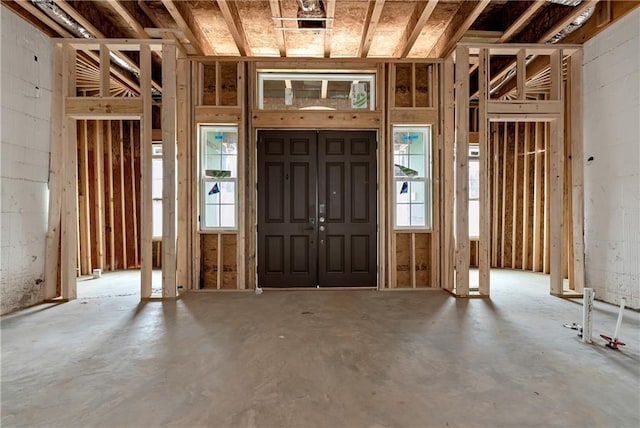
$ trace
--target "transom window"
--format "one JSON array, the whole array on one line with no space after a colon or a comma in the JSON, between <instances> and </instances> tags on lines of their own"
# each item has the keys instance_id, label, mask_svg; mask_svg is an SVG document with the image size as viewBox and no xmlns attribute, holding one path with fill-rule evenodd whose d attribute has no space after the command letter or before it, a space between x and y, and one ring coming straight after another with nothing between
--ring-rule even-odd
<instances>
[{"instance_id":1,"label":"transom window","mask_svg":"<svg viewBox=\"0 0 640 428\"><path fill-rule=\"evenodd\" d=\"M276 72L260 71L258 75L258 108L268 110L375 110L375 73L339 73L317 72Z\"/></svg>"}]
</instances>

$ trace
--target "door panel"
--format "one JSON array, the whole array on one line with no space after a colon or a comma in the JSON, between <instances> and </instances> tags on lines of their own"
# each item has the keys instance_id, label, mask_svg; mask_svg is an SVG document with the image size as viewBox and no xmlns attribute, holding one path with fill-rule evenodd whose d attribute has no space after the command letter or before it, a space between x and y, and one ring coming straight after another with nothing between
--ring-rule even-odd
<instances>
[{"instance_id":1,"label":"door panel","mask_svg":"<svg viewBox=\"0 0 640 428\"><path fill-rule=\"evenodd\" d=\"M322 131L318 133L319 151L318 167L319 249L319 285L326 287L339 287L376 286L377 280L376 247L377 222L376 203L377 186L376 173L376 133L372 131Z\"/></svg>"},{"instance_id":2,"label":"door panel","mask_svg":"<svg viewBox=\"0 0 640 428\"><path fill-rule=\"evenodd\" d=\"M316 206L316 173L317 157L315 152L316 142L316 131L260 131L258 142L258 285L266 287L313 287L317 285L317 243L315 226Z\"/></svg>"},{"instance_id":3,"label":"door panel","mask_svg":"<svg viewBox=\"0 0 640 428\"><path fill-rule=\"evenodd\" d=\"M343 287L376 286L377 281L376 246L377 219L376 210L376 133L371 131L259 131L258 140L258 285L267 287L339 286Z\"/></svg>"}]
</instances>

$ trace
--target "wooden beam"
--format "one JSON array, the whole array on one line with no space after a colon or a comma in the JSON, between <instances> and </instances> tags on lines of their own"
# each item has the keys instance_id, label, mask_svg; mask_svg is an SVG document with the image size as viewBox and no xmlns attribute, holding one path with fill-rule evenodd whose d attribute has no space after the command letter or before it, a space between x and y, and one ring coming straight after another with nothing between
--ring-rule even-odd
<instances>
[{"instance_id":1,"label":"wooden beam","mask_svg":"<svg viewBox=\"0 0 640 428\"><path fill-rule=\"evenodd\" d=\"M104 269L104 259L105 255L104 240L104 209L103 205L104 189L104 157L104 127L102 121L96 121L94 141L94 189L94 199L95 231L96 257L95 266L100 269Z\"/></svg>"},{"instance_id":2,"label":"wooden beam","mask_svg":"<svg viewBox=\"0 0 640 428\"><path fill-rule=\"evenodd\" d=\"M217 0L217 3L221 11L228 28L235 42L241 56L251 56L251 48L247 40L246 34L242 25L242 21L235 5L232 1L224 0Z\"/></svg>"},{"instance_id":3,"label":"wooden beam","mask_svg":"<svg viewBox=\"0 0 640 428\"><path fill-rule=\"evenodd\" d=\"M547 43L550 39L561 31L574 21L581 15L585 13L590 7L595 7L599 0L586 0L574 7L572 11L559 21L551 28L540 36L537 41L539 43Z\"/></svg>"},{"instance_id":4,"label":"wooden beam","mask_svg":"<svg viewBox=\"0 0 640 428\"><path fill-rule=\"evenodd\" d=\"M191 283L191 237L190 223L191 219L190 176L189 160L190 156L191 117L190 112L192 111L190 93L190 62L185 58L179 58L177 66L177 167L177 188L178 206L182 208L177 213L178 220L177 237L177 283L184 291L188 290ZM238 162L242 161L239 156Z\"/></svg>"},{"instance_id":5,"label":"wooden beam","mask_svg":"<svg viewBox=\"0 0 640 428\"><path fill-rule=\"evenodd\" d=\"M61 293L63 299L75 299L77 295L77 285L76 281L77 269L77 239L78 229L77 188L77 132L75 120L66 116L63 118L62 137L62 183L61 228L60 249L61 253L60 262ZM63 53L62 69L63 79L63 95L68 96L75 93L75 75L76 53L71 47L65 47Z\"/></svg>"},{"instance_id":6,"label":"wooden beam","mask_svg":"<svg viewBox=\"0 0 640 428\"><path fill-rule=\"evenodd\" d=\"M140 234L141 242L141 298L151 298L152 288L153 250L152 246L153 234L153 210L152 187L152 114L151 83L151 53L148 46L141 46L140 54L141 72L141 87L143 95L143 113L141 119L141 137L140 146L141 168L141 230Z\"/></svg>"},{"instance_id":7,"label":"wooden beam","mask_svg":"<svg viewBox=\"0 0 640 428\"><path fill-rule=\"evenodd\" d=\"M108 198L107 202L108 208L109 252L109 268L111 271L115 270L115 237L114 214L114 194L113 171L113 146L111 126L111 121L107 121L107 132L105 138L105 149L107 156L107 190Z\"/></svg>"},{"instance_id":8,"label":"wooden beam","mask_svg":"<svg viewBox=\"0 0 640 428\"><path fill-rule=\"evenodd\" d=\"M55 32L59 34L61 37L68 38L73 38L74 36L52 19L41 10L35 6L28 0L15 0L11 2L2 2L5 6L9 3L17 4Z\"/></svg>"},{"instance_id":9,"label":"wooden beam","mask_svg":"<svg viewBox=\"0 0 640 428\"><path fill-rule=\"evenodd\" d=\"M91 222L89 189L88 148L87 123L85 120L80 123L78 139L80 144L79 151L79 178L81 197L79 200L80 240L81 260L81 274L86 275L90 274L92 270L91 232L90 227Z\"/></svg>"},{"instance_id":10,"label":"wooden beam","mask_svg":"<svg viewBox=\"0 0 640 428\"><path fill-rule=\"evenodd\" d=\"M478 243L479 255L478 259L479 277L479 293L487 297L490 293L490 255L491 239L490 235L491 231L490 223L491 219L490 202L490 162L489 143L487 110L486 106L489 96L488 77L489 54L488 49L481 49L479 53L479 92L480 96L479 101L479 145L480 153L479 202L480 210L479 239ZM468 75L465 73L462 78L468 79Z\"/></svg>"},{"instance_id":11,"label":"wooden beam","mask_svg":"<svg viewBox=\"0 0 640 428\"><path fill-rule=\"evenodd\" d=\"M456 75L455 90L456 97L455 101L456 155L455 215L456 221L456 261L455 265L456 273L456 296L469 296L469 270L470 264L469 241L468 208L469 203L468 182L469 169L468 164L469 101L468 97L469 80L468 76L469 60L469 53L467 47L458 47L456 50L455 77Z\"/></svg>"},{"instance_id":12,"label":"wooden beam","mask_svg":"<svg viewBox=\"0 0 640 428\"><path fill-rule=\"evenodd\" d=\"M427 1L417 2L413 12L406 27L400 39L398 47L394 56L404 58L408 56L438 3L438 0L429 0Z\"/></svg>"},{"instance_id":13,"label":"wooden beam","mask_svg":"<svg viewBox=\"0 0 640 428\"><path fill-rule=\"evenodd\" d=\"M571 126L571 160L572 182L571 191L573 239L572 245L573 253L573 288L575 292L582 293L585 279L584 262L584 196L583 173L583 53L581 49L570 57L570 74L571 90L570 94L571 110L570 122Z\"/></svg>"},{"instance_id":14,"label":"wooden beam","mask_svg":"<svg viewBox=\"0 0 640 428\"><path fill-rule=\"evenodd\" d=\"M130 160L131 187L130 191L132 200L131 213L133 228L132 232L133 237L134 259L134 267L139 267L139 253L138 232L137 211L136 180L136 175L135 162L134 147L135 143L134 122L132 121L129 128L130 134L129 156Z\"/></svg>"},{"instance_id":15,"label":"wooden beam","mask_svg":"<svg viewBox=\"0 0 640 428\"><path fill-rule=\"evenodd\" d=\"M125 186L125 175L124 162L125 158L124 147L124 125L123 121L120 121L118 146L119 158L120 197L120 207L121 229L121 243L122 253L123 269L128 269L127 239L126 220L127 211L126 209Z\"/></svg>"},{"instance_id":16,"label":"wooden beam","mask_svg":"<svg viewBox=\"0 0 640 428\"><path fill-rule=\"evenodd\" d=\"M443 71L443 95L444 100L443 113L443 173L444 178L442 228L444 254L442 258L442 274L443 286L446 290L453 291L454 285L453 277L455 266L454 255L455 251L454 228L453 220L454 216L454 162L455 140L455 119L454 112L455 108L454 93L454 65L453 60L450 55L441 67Z\"/></svg>"},{"instance_id":17,"label":"wooden beam","mask_svg":"<svg viewBox=\"0 0 640 428\"><path fill-rule=\"evenodd\" d=\"M542 270L541 255L541 236L544 229L540 227L543 225L544 217L543 210L544 204L542 198L542 189L544 178L542 172L543 167L544 143L544 123L534 123L534 148L535 152L534 157L534 192L533 203L534 207L533 224L534 225L533 234L532 269L535 273Z\"/></svg>"},{"instance_id":18,"label":"wooden beam","mask_svg":"<svg viewBox=\"0 0 640 428\"><path fill-rule=\"evenodd\" d=\"M103 119L139 119L143 112L143 102L142 98L104 97L75 97L71 96L66 98L65 107L67 115L74 118Z\"/></svg>"},{"instance_id":19,"label":"wooden beam","mask_svg":"<svg viewBox=\"0 0 640 428\"><path fill-rule=\"evenodd\" d=\"M162 296L170 298L177 296L176 279L176 91L176 64L177 54L175 45L165 45L162 52L163 56L163 73L162 80L163 86L162 119L163 141L163 199L162 203L163 209L163 231L162 248L163 252L162 263Z\"/></svg>"},{"instance_id":20,"label":"wooden beam","mask_svg":"<svg viewBox=\"0 0 640 428\"><path fill-rule=\"evenodd\" d=\"M550 122L550 169L549 174L550 186L550 215L549 220L550 242L550 293L556 295L563 295L563 268L565 255L563 242L564 186L564 124L563 117L561 113L556 121ZM550 99L557 100L562 100L562 51L560 50L551 55L551 80Z\"/></svg>"},{"instance_id":21,"label":"wooden beam","mask_svg":"<svg viewBox=\"0 0 640 428\"><path fill-rule=\"evenodd\" d=\"M277 30L275 31L276 41L278 46L279 52L281 57L286 57L286 40L284 35L285 31ZM269 0L272 18L280 18L282 17L282 7L281 0ZM280 19L277 19L273 21L276 28L282 28L283 23Z\"/></svg>"},{"instance_id":22,"label":"wooden beam","mask_svg":"<svg viewBox=\"0 0 640 428\"><path fill-rule=\"evenodd\" d=\"M530 238L529 229L529 223L530 190L530 174L531 144L530 128L536 124L524 123L524 148L523 152L524 160L524 167L523 171L524 175L523 182L523 202L522 225L522 270L529 270L528 265L529 253L529 242Z\"/></svg>"},{"instance_id":23,"label":"wooden beam","mask_svg":"<svg viewBox=\"0 0 640 428\"><path fill-rule=\"evenodd\" d=\"M363 58L367 57L373 38L385 4L385 0L375 0L370 2L363 30L362 37L358 54L359 57Z\"/></svg>"},{"instance_id":24,"label":"wooden beam","mask_svg":"<svg viewBox=\"0 0 640 428\"><path fill-rule=\"evenodd\" d=\"M109 48L103 44L100 48L100 61L99 65L100 71L100 97L110 97L110 55Z\"/></svg>"},{"instance_id":25,"label":"wooden beam","mask_svg":"<svg viewBox=\"0 0 640 428\"><path fill-rule=\"evenodd\" d=\"M62 108L52 109L51 124L51 150L49 172L49 204L45 256L45 276L44 299L54 299L58 294L57 290L58 282L58 268L60 257L59 249L61 225L62 181L63 167L62 146L63 148L62 133L63 123L65 115ZM56 43L53 47L52 98L52 105L63 106L64 89L63 78L63 47Z\"/></svg>"},{"instance_id":26,"label":"wooden beam","mask_svg":"<svg viewBox=\"0 0 640 428\"><path fill-rule=\"evenodd\" d=\"M517 234L517 213L518 201L520 197L518 190L518 177L519 169L518 171L519 143L519 124L517 121L514 125L514 137L513 166L512 175L511 175L513 184L512 191L512 213L511 217L512 221L511 226L512 226L511 253L511 263L510 268L515 269L516 268L517 240L516 238Z\"/></svg>"},{"instance_id":27,"label":"wooden beam","mask_svg":"<svg viewBox=\"0 0 640 428\"><path fill-rule=\"evenodd\" d=\"M542 7L547 3L543 1L533 0L530 5L503 33L496 43L504 43L508 42L511 38L529 24L532 18L538 11Z\"/></svg>"},{"instance_id":28,"label":"wooden beam","mask_svg":"<svg viewBox=\"0 0 640 428\"><path fill-rule=\"evenodd\" d=\"M441 58L447 56L455 47L459 40L460 40L482 12L489 4L491 0L464 0L461 4L455 15L427 56L429 58ZM468 68L465 72L468 73Z\"/></svg>"},{"instance_id":29,"label":"wooden beam","mask_svg":"<svg viewBox=\"0 0 640 428\"><path fill-rule=\"evenodd\" d=\"M55 4L82 26L86 30L97 39L107 39L108 37L82 14L69 3L63 0L53 0ZM115 76L136 92L139 92L139 85L130 78L116 69L114 67L111 71ZM139 70L136 63L127 56L117 51L116 49L111 50L116 54L131 67L138 72ZM100 60L96 62L100 65ZM97 55L94 59L98 59ZM75 35L70 38L75 38ZM93 54L87 53L91 56Z\"/></svg>"},{"instance_id":30,"label":"wooden beam","mask_svg":"<svg viewBox=\"0 0 640 428\"><path fill-rule=\"evenodd\" d=\"M517 94L518 100L526 100L526 74L525 49L518 50L517 59L517 64L516 68L517 78Z\"/></svg>"},{"instance_id":31,"label":"wooden beam","mask_svg":"<svg viewBox=\"0 0 640 428\"><path fill-rule=\"evenodd\" d=\"M123 4L122 0L112 0L114 1L104 2L107 4L130 26L138 38L149 39L150 37L145 30L144 27Z\"/></svg>"},{"instance_id":32,"label":"wooden beam","mask_svg":"<svg viewBox=\"0 0 640 428\"><path fill-rule=\"evenodd\" d=\"M178 27L189 41L197 55L215 55L215 51L201 32L200 31L197 37L194 32L198 31L189 24L194 23L194 19L187 3L186 2L171 0L162 0L162 2L176 23Z\"/></svg>"},{"instance_id":33,"label":"wooden beam","mask_svg":"<svg viewBox=\"0 0 640 428\"><path fill-rule=\"evenodd\" d=\"M498 225L499 209L499 183L498 179L499 175L498 171L499 136L498 134L499 124L491 124L493 139L490 152L492 155L493 190L492 203L492 267L498 267L498 253L499 231Z\"/></svg>"},{"instance_id":34,"label":"wooden beam","mask_svg":"<svg viewBox=\"0 0 640 428\"><path fill-rule=\"evenodd\" d=\"M336 4L336 0L325 0L324 2L325 6L326 18L330 19L326 21L326 30L324 33L324 57L328 59L331 55L332 41L332 32L334 27L335 9Z\"/></svg>"},{"instance_id":35,"label":"wooden beam","mask_svg":"<svg viewBox=\"0 0 640 428\"><path fill-rule=\"evenodd\" d=\"M500 267L504 268L506 266L505 262L506 240L506 207L507 203L506 194L507 175L508 134L508 127L506 122L502 123L503 127L502 156L502 189L501 196L502 194L501 209L501 239L500 262ZM500 125L498 124L498 130Z\"/></svg>"}]
</instances>

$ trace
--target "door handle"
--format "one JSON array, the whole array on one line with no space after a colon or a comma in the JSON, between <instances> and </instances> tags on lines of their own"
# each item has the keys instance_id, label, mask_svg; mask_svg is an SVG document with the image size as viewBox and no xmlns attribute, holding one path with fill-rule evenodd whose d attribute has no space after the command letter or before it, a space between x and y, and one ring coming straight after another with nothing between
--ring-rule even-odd
<instances>
[{"instance_id":1,"label":"door handle","mask_svg":"<svg viewBox=\"0 0 640 428\"><path fill-rule=\"evenodd\" d=\"M324 232L325 228L325 227L321 225L319 228L320 233L321 232Z\"/></svg>"},{"instance_id":2,"label":"door handle","mask_svg":"<svg viewBox=\"0 0 640 428\"><path fill-rule=\"evenodd\" d=\"M315 218L309 218L309 222L307 226L304 229L304 230L311 231L315 230Z\"/></svg>"}]
</instances>

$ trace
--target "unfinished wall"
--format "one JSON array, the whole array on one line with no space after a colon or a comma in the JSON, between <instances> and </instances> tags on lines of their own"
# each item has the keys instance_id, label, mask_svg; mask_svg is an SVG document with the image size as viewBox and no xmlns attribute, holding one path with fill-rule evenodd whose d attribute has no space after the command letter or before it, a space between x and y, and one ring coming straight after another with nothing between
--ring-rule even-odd
<instances>
[{"instance_id":1,"label":"unfinished wall","mask_svg":"<svg viewBox=\"0 0 640 428\"><path fill-rule=\"evenodd\" d=\"M640 121L640 50L640 10L636 10L586 44L584 50L584 152L586 275L586 286L596 289L596 299L616 304L623 295L631 307L640 309Z\"/></svg>"},{"instance_id":2,"label":"unfinished wall","mask_svg":"<svg viewBox=\"0 0 640 428\"><path fill-rule=\"evenodd\" d=\"M43 297L44 262L48 204L48 176L50 141L52 50L50 39L3 6L0 10L1 18L1 80L2 94L0 191L2 196L1 217L0 314L41 302Z\"/></svg>"}]
</instances>

